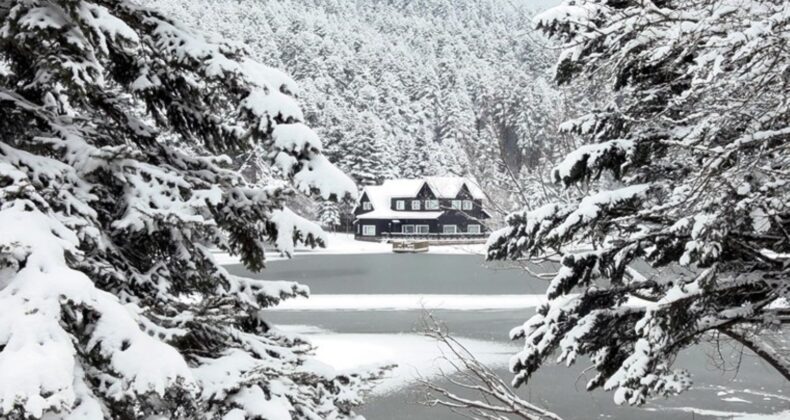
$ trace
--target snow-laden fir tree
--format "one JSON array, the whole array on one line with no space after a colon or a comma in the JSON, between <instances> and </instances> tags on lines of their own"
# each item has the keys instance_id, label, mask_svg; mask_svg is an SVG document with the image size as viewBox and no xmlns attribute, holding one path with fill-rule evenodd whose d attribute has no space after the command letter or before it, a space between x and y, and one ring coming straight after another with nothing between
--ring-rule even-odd
<instances>
[{"instance_id":1,"label":"snow-laden fir tree","mask_svg":"<svg viewBox=\"0 0 790 420\"><path fill-rule=\"evenodd\" d=\"M587 141L553 169L552 178L567 187L566 199L509 216L509 226L491 236L489 259L561 256L561 267L548 288L547 301L528 322L512 331L513 338L524 338L526 347L511 360L516 384L524 383L550 357L569 364L582 354L590 357L597 373L587 384L588 389L613 390L617 403L642 404L650 396L675 394L691 386L686 372L672 368L677 352L707 336L729 336L754 351L790 380L790 365L770 337L789 322L787 304L790 291L790 6L785 0L601 1L573 0L539 15L535 22L546 34L567 43L555 73L559 82L609 73L608 82L616 94L613 102L562 126Z\"/></svg>"},{"instance_id":2,"label":"snow-laden fir tree","mask_svg":"<svg viewBox=\"0 0 790 420\"><path fill-rule=\"evenodd\" d=\"M359 114L360 119L357 125L346 133L337 146L345 155L345 165L349 174L361 185L373 185L381 183L386 176L385 154L382 145L385 134L379 118L368 110Z\"/></svg>"},{"instance_id":3,"label":"snow-laden fir tree","mask_svg":"<svg viewBox=\"0 0 790 420\"><path fill-rule=\"evenodd\" d=\"M309 358L310 345L265 323L262 310L286 298L307 293L307 288L293 283L254 280L229 274L211 257L212 246L239 255L247 267L260 270L264 261L264 244L272 240L281 252L289 253L295 240L314 245L323 243L322 231L281 205L289 190L277 185L253 189L217 154L242 152L255 145L264 146L272 163L301 191L320 194L325 200L354 194L355 184L325 159L317 136L303 123L292 79L247 57L240 46L208 40L160 14L125 0L87 1L15 0L0 2L0 262L0 417L7 419L87 419L110 418L225 419L351 418L365 380L359 375L338 375ZM204 151L206 158L184 151Z\"/></svg>"},{"instance_id":4,"label":"snow-laden fir tree","mask_svg":"<svg viewBox=\"0 0 790 420\"><path fill-rule=\"evenodd\" d=\"M330 231L335 231L341 223L340 208L338 204L330 201L324 201L320 203L318 210L319 220L322 227Z\"/></svg>"}]
</instances>

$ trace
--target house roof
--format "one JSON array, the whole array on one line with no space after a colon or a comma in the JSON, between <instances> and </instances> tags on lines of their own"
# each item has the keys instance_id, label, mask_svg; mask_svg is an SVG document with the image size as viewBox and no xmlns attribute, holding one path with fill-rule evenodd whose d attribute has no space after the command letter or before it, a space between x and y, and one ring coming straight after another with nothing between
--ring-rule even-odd
<instances>
[{"instance_id":1,"label":"house roof","mask_svg":"<svg viewBox=\"0 0 790 420\"><path fill-rule=\"evenodd\" d=\"M485 195L480 187L474 182L468 179L459 177L427 177L425 180L436 195L440 198L455 198L463 186L466 185L471 195L475 199L485 199Z\"/></svg>"},{"instance_id":2,"label":"house roof","mask_svg":"<svg viewBox=\"0 0 790 420\"><path fill-rule=\"evenodd\" d=\"M473 199L484 199L485 195L476 183L460 177L427 177L423 179L397 179L387 180L380 186L366 186L363 191L367 196L373 207L373 211L356 216L360 219L435 219L442 215L443 211L428 212L424 211L417 212L411 211L398 211L390 209L390 199L398 197L415 197L426 182L437 198L455 198L465 184Z\"/></svg>"},{"instance_id":3,"label":"house roof","mask_svg":"<svg viewBox=\"0 0 790 420\"><path fill-rule=\"evenodd\" d=\"M391 179L385 180L382 185L378 186L366 187L377 189L387 196L388 200L391 197L411 197L416 196L419 191L425 183L425 181L421 179Z\"/></svg>"},{"instance_id":4,"label":"house roof","mask_svg":"<svg viewBox=\"0 0 790 420\"><path fill-rule=\"evenodd\" d=\"M465 185L474 199L485 199L484 193L476 183L461 177L443 177L435 176L422 179L397 179L385 180L381 186L366 187L366 190L370 188L380 189L390 197L414 197L426 182L437 198L455 198L463 186Z\"/></svg>"},{"instance_id":5,"label":"house roof","mask_svg":"<svg viewBox=\"0 0 790 420\"><path fill-rule=\"evenodd\" d=\"M393 219L397 218L410 219L434 219L439 217L444 212L404 211L398 211L390 209L390 198L394 196L403 196L416 195L423 182L420 180L420 184L413 193L403 187L412 187L407 183L399 184L395 190L397 194L391 194L392 189L387 186L387 182L380 186L369 186L365 187L364 191L373 206L373 211L363 214L357 216L358 219ZM403 180L406 181L414 181L412 180Z\"/></svg>"},{"instance_id":6,"label":"house roof","mask_svg":"<svg viewBox=\"0 0 790 420\"><path fill-rule=\"evenodd\" d=\"M358 215L356 218L361 220L380 219L436 219L444 213L443 211L398 211L387 208L383 210L374 210L370 212Z\"/></svg>"}]
</instances>

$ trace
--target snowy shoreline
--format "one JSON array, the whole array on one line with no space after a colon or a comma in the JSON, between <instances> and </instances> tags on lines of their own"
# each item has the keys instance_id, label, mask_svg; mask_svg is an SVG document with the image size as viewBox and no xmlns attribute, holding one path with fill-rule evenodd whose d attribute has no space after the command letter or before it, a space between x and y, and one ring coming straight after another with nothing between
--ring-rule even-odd
<instances>
[{"instance_id":1,"label":"snowy shoreline","mask_svg":"<svg viewBox=\"0 0 790 420\"><path fill-rule=\"evenodd\" d=\"M327 233L328 240L326 248L295 247L292 258L304 256L381 254L392 254L392 245L380 242L356 241L352 234L338 233ZM438 255L464 255L482 257L485 251L485 244L449 244L447 245L434 245L430 246L428 253ZM214 256L219 265L231 265L240 264L239 257L230 255L225 252L215 251ZM272 250L267 254L266 261L271 262L290 259L274 250Z\"/></svg>"},{"instance_id":2,"label":"snowy shoreline","mask_svg":"<svg viewBox=\"0 0 790 420\"><path fill-rule=\"evenodd\" d=\"M338 372L363 370L367 368L397 364L372 391L373 395L382 396L398 391L413 385L420 380L434 379L453 369L452 363L457 363L458 359L446 353L441 344L429 337L414 333L384 333L378 334L356 333L342 333L308 325L277 325L280 331L290 334L297 334L316 346L314 358ZM505 368L511 355L519 346L513 343L490 341L460 337L460 341L466 347L474 351L477 357L492 368Z\"/></svg>"},{"instance_id":3,"label":"snowy shoreline","mask_svg":"<svg viewBox=\"0 0 790 420\"><path fill-rule=\"evenodd\" d=\"M331 310L354 311L398 311L429 310L435 309L465 311L504 310L516 310L535 307L546 302L545 294L535 295L505 294L501 295L430 294L313 294L309 298L299 297L286 300L274 307L265 309L269 311L324 311Z\"/></svg>"}]
</instances>

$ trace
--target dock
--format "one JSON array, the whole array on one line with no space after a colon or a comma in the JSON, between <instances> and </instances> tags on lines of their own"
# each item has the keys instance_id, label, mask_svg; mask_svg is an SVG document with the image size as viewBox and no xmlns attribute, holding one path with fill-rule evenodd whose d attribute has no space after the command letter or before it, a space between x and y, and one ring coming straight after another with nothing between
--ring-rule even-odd
<instances>
[{"instance_id":1,"label":"dock","mask_svg":"<svg viewBox=\"0 0 790 420\"><path fill-rule=\"evenodd\" d=\"M428 241L392 241L392 249L394 253L423 253L429 251L429 245Z\"/></svg>"}]
</instances>

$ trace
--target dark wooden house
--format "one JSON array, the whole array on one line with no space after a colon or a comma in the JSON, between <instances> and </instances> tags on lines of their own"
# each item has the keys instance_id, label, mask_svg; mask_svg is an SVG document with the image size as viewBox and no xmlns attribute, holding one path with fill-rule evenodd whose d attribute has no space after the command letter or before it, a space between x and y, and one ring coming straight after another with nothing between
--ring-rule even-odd
<instances>
[{"instance_id":1,"label":"dark wooden house","mask_svg":"<svg viewBox=\"0 0 790 420\"><path fill-rule=\"evenodd\" d=\"M477 185L463 178L457 177L430 177L423 179L405 179L387 180L382 185L365 187L354 211L355 219L355 236L360 239L403 238L449 239L483 239L487 233L483 222L491 216L483 209L484 195Z\"/></svg>"}]
</instances>

